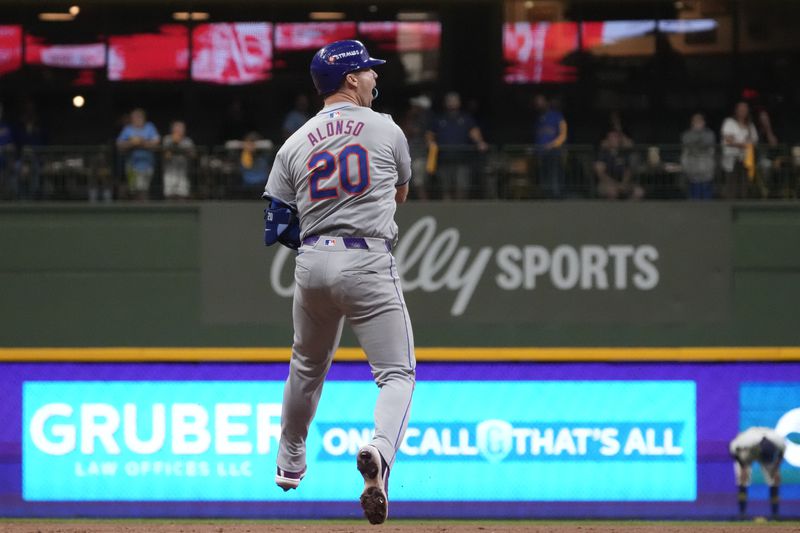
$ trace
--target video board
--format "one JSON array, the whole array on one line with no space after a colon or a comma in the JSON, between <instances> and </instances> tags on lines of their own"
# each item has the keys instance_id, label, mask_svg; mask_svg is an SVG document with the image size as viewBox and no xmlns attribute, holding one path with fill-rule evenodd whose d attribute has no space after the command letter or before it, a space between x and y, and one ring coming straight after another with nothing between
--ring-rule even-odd
<instances>
[{"instance_id":1,"label":"video board","mask_svg":"<svg viewBox=\"0 0 800 533\"><path fill-rule=\"evenodd\" d=\"M228 85L237 85L268 80L271 76L273 59L272 40L272 23L221 23L201 24L194 28L192 34L192 59L191 76L193 80Z\"/></svg>"},{"instance_id":2,"label":"video board","mask_svg":"<svg viewBox=\"0 0 800 533\"><path fill-rule=\"evenodd\" d=\"M116 81L156 80L167 81L182 80L187 78L189 63L189 35L187 26L178 24L166 24L159 27L157 32L109 36L108 80Z\"/></svg>"}]
</instances>

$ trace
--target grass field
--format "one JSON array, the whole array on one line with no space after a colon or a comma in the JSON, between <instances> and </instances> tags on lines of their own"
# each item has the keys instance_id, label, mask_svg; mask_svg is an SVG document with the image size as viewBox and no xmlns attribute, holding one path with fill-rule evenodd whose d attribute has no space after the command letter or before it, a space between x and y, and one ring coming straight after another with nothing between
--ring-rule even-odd
<instances>
[{"instance_id":1,"label":"grass field","mask_svg":"<svg viewBox=\"0 0 800 533\"><path fill-rule=\"evenodd\" d=\"M0 521L0 531L7 533L260 533L264 532L335 533L383 532L458 533L518 533L522 532L541 533L553 532L606 533L661 532L688 533L729 533L765 531L771 533L800 531L800 522L790 521L769 522L760 520L733 522L669 521L471 521L431 520L421 521L403 520L389 521L383 525L371 526L365 521L340 520L312 521L245 521L223 520L68 520L6 519Z\"/></svg>"}]
</instances>

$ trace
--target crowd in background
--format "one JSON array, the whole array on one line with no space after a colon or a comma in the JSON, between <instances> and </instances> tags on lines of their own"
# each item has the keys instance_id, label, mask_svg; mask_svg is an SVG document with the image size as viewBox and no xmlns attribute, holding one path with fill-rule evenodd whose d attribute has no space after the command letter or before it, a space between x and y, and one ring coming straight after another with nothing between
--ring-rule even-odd
<instances>
[{"instance_id":1,"label":"crowd in background","mask_svg":"<svg viewBox=\"0 0 800 533\"><path fill-rule=\"evenodd\" d=\"M796 198L800 184L800 147L779 143L766 108L753 113L749 102L737 102L731 115L713 129L700 111L687 118L688 126L679 139L668 145L639 144L628 132L618 111L610 113L607 131L595 146L570 144L570 129L557 99L534 93L531 98L534 113L529 136L513 145L490 146L472 108L465 109L457 92L444 93L440 112L436 112L430 95L421 94L409 99L407 108L394 115L408 137L413 169L412 198L423 200L600 198L610 200L638 200L647 198L732 199L759 198ZM311 104L307 95L297 94L293 107L282 119L279 139L266 139L256 131L236 100L232 102L228 112L219 122L221 145L210 147L195 144L184 120L173 119L163 136L142 107L125 114L113 146L51 148L33 102L25 101L14 125L5 119L0 104L0 200L76 199L110 202L117 200L258 198L265 184L276 148L311 117Z\"/></svg>"}]
</instances>

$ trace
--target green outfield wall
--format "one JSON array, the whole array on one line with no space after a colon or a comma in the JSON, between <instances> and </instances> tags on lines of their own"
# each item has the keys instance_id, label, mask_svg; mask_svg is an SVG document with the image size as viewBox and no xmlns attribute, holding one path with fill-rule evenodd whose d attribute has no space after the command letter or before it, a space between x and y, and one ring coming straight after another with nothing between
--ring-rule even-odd
<instances>
[{"instance_id":1,"label":"green outfield wall","mask_svg":"<svg viewBox=\"0 0 800 533\"><path fill-rule=\"evenodd\" d=\"M418 347L539 347L800 346L800 204L542 202L538 203L429 203L402 205L397 212L402 237L396 251ZM263 247L261 202L164 205L10 205L0 207L0 347L285 347L291 343L292 253ZM348 332L342 344L355 345Z\"/></svg>"}]
</instances>

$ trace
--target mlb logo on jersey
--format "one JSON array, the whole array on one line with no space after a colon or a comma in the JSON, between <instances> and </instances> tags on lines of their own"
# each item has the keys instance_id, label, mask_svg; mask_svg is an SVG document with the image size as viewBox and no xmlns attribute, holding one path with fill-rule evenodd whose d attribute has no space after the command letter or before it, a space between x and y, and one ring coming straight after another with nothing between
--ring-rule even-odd
<instances>
[{"instance_id":1,"label":"mlb logo on jersey","mask_svg":"<svg viewBox=\"0 0 800 533\"><path fill-rule=\"evenodd\" d=\"M338 111L334 111L336 112L331 112L328 114L329 118L333 119L334 118L339 118L341 115L342 114Z\"/></svg>"},{"instance_id":2,"label":"mlb logo on jersey","mask_svg":"<svg viewBox=\"0 0 800 533\"><path fill-rule=\"evenodd\" d=\"M332 247L336 246L336 240L334 239L324 239L323 245L325 246Z\"/></svg>"}]
</instances>

